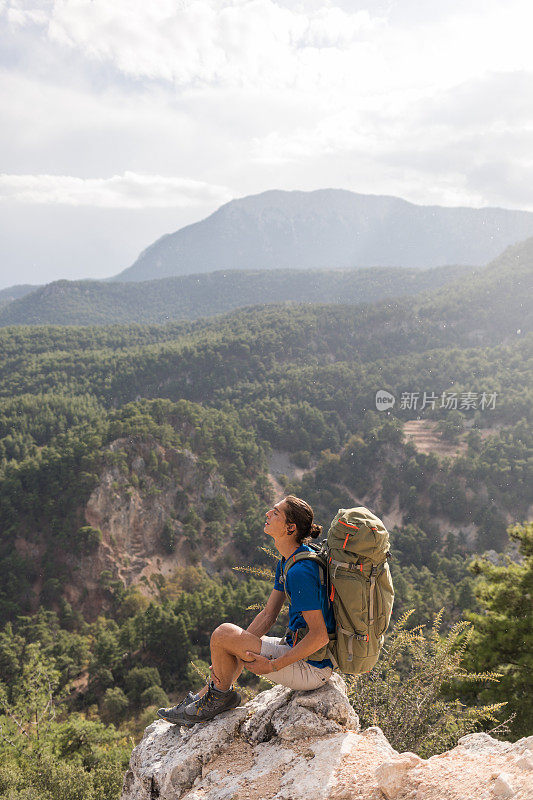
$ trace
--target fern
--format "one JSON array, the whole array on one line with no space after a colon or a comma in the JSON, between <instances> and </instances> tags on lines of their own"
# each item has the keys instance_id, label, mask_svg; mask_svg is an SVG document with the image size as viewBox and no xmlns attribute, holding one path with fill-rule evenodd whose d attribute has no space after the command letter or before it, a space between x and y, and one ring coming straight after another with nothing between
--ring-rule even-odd
<instances>
[{"instance_id":1,"label":"fern","mask_svg":"<svg viewBox=\"0 0 533 800\"><path fill-rule=\"evenodd\" d=\"M455 624L445 636L441 632L443 609L436 616L430 630L425 634L422 625L409 630L407 626L412 610L403 615L390 634L379 663L368 673L347 679L349 696L363 726L374 725L380 726L393 747L399 751L414 751L425 757L441 752L453 746L461 736L476 730L484 723L493 722L496 726L492 731L502 733L506 728L506 723L501 723L496 716L507 703L498 703L477 707L467 707L457 699L449 701L443 691L453 682L474 681L498 681L501 675L494 672L469 673L461 665L472 630L470 623L462 621Z\"/></svg>"}]
</instances>

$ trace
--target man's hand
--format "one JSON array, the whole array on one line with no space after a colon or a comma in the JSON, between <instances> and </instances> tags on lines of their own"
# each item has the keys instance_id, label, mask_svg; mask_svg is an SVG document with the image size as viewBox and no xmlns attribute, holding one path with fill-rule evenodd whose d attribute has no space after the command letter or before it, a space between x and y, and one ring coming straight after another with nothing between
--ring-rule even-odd
<instances>
[{"instance_id":1,"label":"man's hand","mask_svg":"<svg viewBox=\"0 0 533 800\"><path fill-rule=\"evenodd\" d=\"M250 671L257 675L264 675L274 671L270 660L264 656L250 651L246 651L246 654L251 660L244 661L244 666Z\"/></svg>"}]
</instances>

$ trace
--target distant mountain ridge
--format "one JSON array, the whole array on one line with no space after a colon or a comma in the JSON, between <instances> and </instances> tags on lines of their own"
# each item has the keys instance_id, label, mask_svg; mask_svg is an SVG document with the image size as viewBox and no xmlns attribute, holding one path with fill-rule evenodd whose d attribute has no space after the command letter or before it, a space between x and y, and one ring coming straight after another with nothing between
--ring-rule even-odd
<instances>
[{"instance_id":1,"label":"distant mountain ridge","mask_svg":"<svg viewBox=\"0 0 533 800\"><path fill-rule=\"evenodd\" d=\"M40 285L22 284L20 285L14 285L0 290L0 307L4 306L13 301L19 299L41 287Z\"/></svg>"},{"instance_id":2,"label":"distant mountain ridge","mask_svg":"<svg viewBox=\"0 0 533 800\"><path fill-rule=\"evenodd\" d=\"M373 266L423 268L453 264L483 265L496 256L506 247L533 235L533 212L488 208L420 206L395 197L357 194L346 190L322 189L310 192L274 190L230 201L205 219L162 237L143 251L133 265L110 280L117 281L138 281L219 270L310 269L353 269Z\"/></svg>"},{"instance_id":3,"label":"distant mountain ridge","mask_svg":"<svg viewBox=\"0 0 533 800\"><path fill-rule=\"evenodd\" d=\"M20 324L97 325L124 323L164 323L174 320L191 320L228 312L244 306L289 302L308 303L339 303L356 304L415 294L425 290L436 289L461 277L468 278L474 268L455 266L428 270L381 268L363 270L311 271L290 270L262 271L223 271L142 282L116 283L93 281L59 281L40 287L0 309L0 326Z\"/></svg>"}]
</instances>

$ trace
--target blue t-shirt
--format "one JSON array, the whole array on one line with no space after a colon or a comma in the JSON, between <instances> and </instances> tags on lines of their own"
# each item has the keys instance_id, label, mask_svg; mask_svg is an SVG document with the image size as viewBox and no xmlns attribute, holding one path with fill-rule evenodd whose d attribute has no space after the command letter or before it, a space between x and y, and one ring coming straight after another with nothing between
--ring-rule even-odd
<instances>
[{"instance_id":1,"label":"blue t-shirt","mask_svg":"<svg viewBox=\"0 0 533 800\"><path fill-rule=\"evenodd\" d=\"M329 601L326 585L321 583L320 574L321 566L309 559L304 559L294 564L287 573L287 590L291 598L291 602L289 606L289 629L293 632L307 624L301 612L321 609L328 633L333 633L335 629L335 620L332 606ZM276 590L284 592L284 587L281 580L286 559L282 557L277 565L274 586ZM308 660L309 664L319 667L333 667L329 658L319 661ZM312 551L312 548L306 545L300 545L294 553ZM292 646L292 640L289 633L286 641Z\"/></svg>"}]
</instances>

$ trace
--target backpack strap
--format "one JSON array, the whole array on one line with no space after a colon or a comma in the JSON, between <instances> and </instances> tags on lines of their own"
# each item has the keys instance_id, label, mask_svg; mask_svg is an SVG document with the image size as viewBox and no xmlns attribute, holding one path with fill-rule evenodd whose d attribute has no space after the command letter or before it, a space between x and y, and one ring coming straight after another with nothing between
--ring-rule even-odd
<instances>
[{"instance_id":1,"label":"backpack strap","mask_svg":"<svg viewBox=\"0 0 533 800\"><path fill-rule=\"evenodd\" d=\"M347 661L353 661L353 639L369 642L369 634L362 634L354 633L339 626L336 629L348 637L348 652Z\"/></svg>"},{"instance_id":2,"label":"backpack strap","mask_svg":"<svg viewBox=\"0 0 533 800\"><path fill-rule=\"evenodd\" d=\"M332 633L328 632L329 641L327 645L303 659L306 661L310 660L321 661L327 658L331 660L335 668L339 667L333 653L332 654L333 645L336 639L336 631ZM288 644L287 637L289 633L291 637L292 646L295 646L309 631L309 625L298 627L295 631L287 627L283 639ZM355 634L356 638L359 634Z\"/></svg>"},{"instance_id":3,"label":"backpack strap","mask_svg":"<svg viewBox=\"0 0 533 800\"><path fill-rule=\"evenodd\" d=\"M369 616L369 625L372 626L374 622L374 616L375 594L375 586L378 569L377 565L373 564L370 575L370 593Z\"/></svg>"},{"instance_id":4,"label":"backpack strap","mask_svg":"<svg viewBox=\"0 0 533 800\"><path fill-rule=\"evenodd\" d=\"M304 560L311 560L318 564L322 568L320 571L320 576L321 584L325 585L325 573L327 573L327 568L322 557L313 551L305 551L292 554L286 561L283 567L283 571L281 576L281 582L283 583L286 597L290 605L291 599L287 589L286 581L287 573L292 566L299 561Z\"/></svg>"},{"instance_id":5,"label":"backpack strap","mask_svg":"<svg viewBox=\"0 0 533 800\"><path fill-rule=\"evenodd\" d=\"M363 571L363 562L345 562L336 560L330 557L328 561L333 574L333 580L335 579L337 571L340 568L349 569L347 570L353 571L357 570L361 572Z\"/></svg>"}]
</instances>

